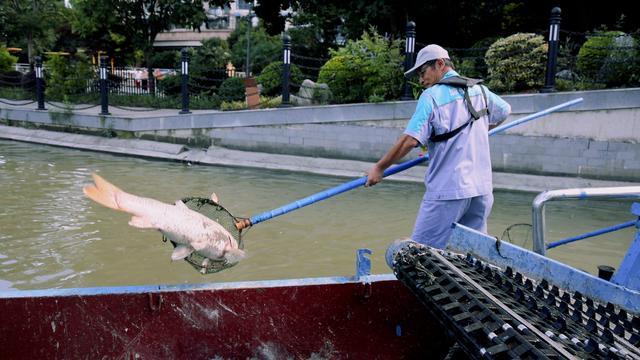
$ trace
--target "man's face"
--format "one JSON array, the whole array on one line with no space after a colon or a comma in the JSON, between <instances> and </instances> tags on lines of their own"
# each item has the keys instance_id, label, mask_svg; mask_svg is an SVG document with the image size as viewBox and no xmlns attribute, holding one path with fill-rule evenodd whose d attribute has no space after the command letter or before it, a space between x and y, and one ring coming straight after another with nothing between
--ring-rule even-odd
<instances>
[{"instance_id":1,"label":"man's face","mask_svg":"<svg viewBox=\"0 0 640 360\"><path fill-rule=\"evenodd\" d=\"M424 87L427 88L432 86L441 79L442 75L440 69L443 67L444 63L442 60L438 59L436 62L430 65L428 63L422 66L418 72L419 80L420 84Z\"/></svg>"}]
</instances>

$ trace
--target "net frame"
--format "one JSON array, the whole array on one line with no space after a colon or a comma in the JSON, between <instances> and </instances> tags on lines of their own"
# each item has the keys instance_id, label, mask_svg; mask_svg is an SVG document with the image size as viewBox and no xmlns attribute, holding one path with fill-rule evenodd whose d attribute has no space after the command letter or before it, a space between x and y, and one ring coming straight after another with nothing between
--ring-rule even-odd
<instances>
[{"instance_id":1,"label":"net frame","mask_svg":"<svg viewBox=\"0 0 640 360\"><path fill-rule=\"evenodd\" d=\"M189 208L215 221L225 228L238 242L238 248L242 250L244 246L242 239L242 230L238 230L235 225L238 220L245 219L235 217L223 206L209 198L195 197L187 197L180 200ZM221 271L236 265L238 263L230 263L225 260L215 260L209 259L208 264L204 259L208 259L194 251L188 256L184 260L202 274L209 274ZM178 244L163 236L163 242L169 241L175 248Z\"/></svg>"}]
</instances>

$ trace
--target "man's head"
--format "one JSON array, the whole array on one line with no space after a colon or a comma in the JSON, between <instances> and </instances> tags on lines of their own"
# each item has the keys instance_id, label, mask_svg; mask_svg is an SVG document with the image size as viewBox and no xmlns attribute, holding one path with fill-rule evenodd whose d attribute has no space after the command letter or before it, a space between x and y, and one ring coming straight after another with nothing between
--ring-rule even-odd
<instances>
[{"instance_id":1,"label":"man's head","mask_svg":"<svg viewBox=\"0 0 640 360\"><path fill-rule=\"evenodd\" d=\"M409 77L417 73L421 85L425 87L430 87L441 79L447 71L453 69L453 64L450 59L447 51L443 48L434 44L430 44L422 49L418 54L415 64L411 69L405 72L405 76Z\"/></svg>"}]
</instances>

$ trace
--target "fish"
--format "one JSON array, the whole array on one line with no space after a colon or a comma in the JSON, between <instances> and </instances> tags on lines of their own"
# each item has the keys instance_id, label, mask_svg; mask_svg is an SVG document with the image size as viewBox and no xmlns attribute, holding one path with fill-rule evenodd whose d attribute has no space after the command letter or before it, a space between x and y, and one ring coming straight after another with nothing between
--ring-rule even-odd
<instances>
[{"instance_id":1,"label":"fish","mask_svg":"<svg viewBox=\"0 0 640 360\"><path fill-rule=\"evenodd\" d=\"M195 252L201 255L205 258L202 265L203 271L210 261L224 261L228 264L234 264L245 258L245 252L238 247L238 242L231 233L218 223L202 214L188 208L182 201L178 200L173 204L169 204L150 198L135 195L125 192L93 172L94 184L83 186L83 193L92 200L106 207L132 214L129 225L136 228L158 230L168 239L177 244L171 255L173 261L184 259ZM215 193L210 197L217 202L218 198Z\"/></svg>"}]
</instances>

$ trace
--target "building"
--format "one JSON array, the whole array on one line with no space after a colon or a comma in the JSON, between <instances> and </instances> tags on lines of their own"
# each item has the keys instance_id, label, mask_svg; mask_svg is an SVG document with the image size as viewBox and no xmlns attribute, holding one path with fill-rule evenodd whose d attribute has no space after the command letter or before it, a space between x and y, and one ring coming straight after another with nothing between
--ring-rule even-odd
<instances>
[{"instance_id":1,"label":"building","mask_svg":"<svg viewBox=\"0 0 640 360\"><path fill-rule=\"evenodd\" d=\"M222 8L218 7L210 8L208 4L204 4L207 15L207 21L200 26L199 30L180 28L174 28L168 31L158 34L153 45L156 49L169 48L200 47L203 41L210 38L216 38L227 39L231 33L236 27L237 22L243 17L246 17L250 12L254 2L242 0L237 0Z\"/></svg>"}]
</instances>

